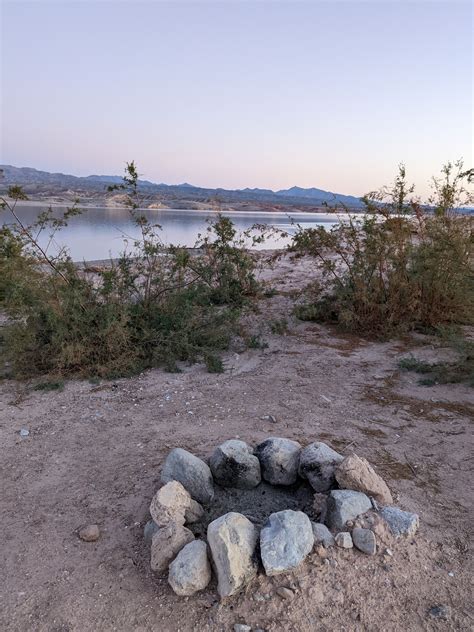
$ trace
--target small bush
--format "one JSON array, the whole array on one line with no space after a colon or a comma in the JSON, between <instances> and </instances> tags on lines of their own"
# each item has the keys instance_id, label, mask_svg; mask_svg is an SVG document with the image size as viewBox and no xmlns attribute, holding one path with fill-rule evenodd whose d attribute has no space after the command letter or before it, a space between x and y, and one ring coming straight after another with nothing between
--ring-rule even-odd
<instances>
[{"instance_id":1,"label":"small bush","mask_svg":"<svg viewBox=\"0 0 474 632\"><path fill-rule=\"evenodd\" d=\"M4 344L15 376L22 377L46 374L57 376L112 377L129 375L153 366L162 366L171 371L178 370L178 362L203 360L210 371L219 373L224 369L216 353L228 347L239 316L261 289L256 280L254 257L243 248L244 237L238 235L229 219L220 216L210 224L206 235L199 240L199 256L194 256L185 248L164 246L160 237L160 226L151 224L140 212L137 189L138 175L134 163L129 163L123 183L118 188L126 190L131 216L141 230L141 238L128 245L119 259L91 274L74 265L65 250L53 257L39 246L38 235L46 229L54 235L78 209L75 205L59 220L53 217L51 209L41 214L33 227L23 226L15 211L16 202L25 197L18 187L10 189L11 202L3 200L3 208L13 215L16 223L0 231L0 307L10 316L10 323L3 331Z\"/></svg>"},{"instance_id":2,"label":"small bush","mask_svg":"<svg viewBox=\"0 0 474 632\"><path fill-rule=\"evenodd\" d=\"M322 228L298 229L290 249L297 255L309 255L315 260L317 278L308 286L304 302L295 310L299 318L337 323L342 328L360 334L384 338L416 329L432 330L441 325L472 323L474 318L474 279L473 262L474 226L472 217L457 213L458 207L473 200L463 183L472 179L473 171L462 171L462 162L443 168L443 180L434 180L435 194L428 207L422 207L418 201L409 198L414 189L406 184L405 170L402 166L392 188L365 196L365 213L344 218L330 232Z\"/></svg>"}]
</instances>

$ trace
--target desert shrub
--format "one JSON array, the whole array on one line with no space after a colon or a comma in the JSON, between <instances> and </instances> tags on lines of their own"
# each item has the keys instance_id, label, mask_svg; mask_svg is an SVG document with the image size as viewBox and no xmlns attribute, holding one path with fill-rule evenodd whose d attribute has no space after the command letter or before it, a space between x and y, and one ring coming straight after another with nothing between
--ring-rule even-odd
<instances>
[{"instance_id":1,"label":"desert shrub","mask_svg":"<svg viewBox=\"0 0 474 632\"><path fill-rule=\"evenodd\" d=\"M473 200L465 185L472 177L472 171L463 171L461 162L444 167L442 179L433 179L434 194L428 205L423 206L411 197L414 188L407 185L403 165L392 187L363 197L364 213L348 215L329 231L321 227L313 229L298 229L289 249L297 255L309 255L316 263L316 273L308 286L304 300L295 308L299 318L337 323L340 327L356 333L383 338L415 329L432 330L440 325L474 322L474 278L473 263L474 225L472 217L460 214L457 208Z\"/></svg>"},{"instance_id":2,"label":"desert shrub","mask_svg":"<svg viewBox=\"0 0 474 632\"><path fill-rule=\"evenodd\" d=\"M409 356L401 359L398 364L399 368L406 371L412 371L425 376L419 380L420 385L431 386L438 384L457 383L465 383L474 388L474 343L461 335L456 334L448 336L447 344L456 353L456 360L449 362L434 362L434 363L423 361L413 356Z\"/></svg>"},{"instance_id":3,"label":"desert shrub","mask_svg":"<svg viewBox=\"0 0 474 632\"><path fill-rule=\"evenodd\" d=\"M229 346L241 311L249 306L260 289L255 276L255 260L243 247L244 238L236 233L231 221L220 216L210 224L206 236L199 240L199 254L195 257L185 248L164 245L160 237L160 226L151 223L140 211L137 187L138 176L134 163L129 163L123 185L116 187L125 190L132 218L140 229L140 238L132 243L127 242L119 259L91 274L73 263L64 249L54 256L39 245L38 236L45 230L50 231L50 239L79 210L75 204L62 218L56 219L50 209L41 214L33 227L23 226L15 210L16 202L25 197L18 187L10 189L11 201L3 200L3 207L13 215L16 222L3 228L0 234L0 306L9 316L9 325L3 328L4 345L15 376L21 377L44 374L59 376L125 376L151 366L163 366L169 370L177 370L177 362L203 360L211 372L224 370L218 353Z\"/></svg>"}]
</instances>

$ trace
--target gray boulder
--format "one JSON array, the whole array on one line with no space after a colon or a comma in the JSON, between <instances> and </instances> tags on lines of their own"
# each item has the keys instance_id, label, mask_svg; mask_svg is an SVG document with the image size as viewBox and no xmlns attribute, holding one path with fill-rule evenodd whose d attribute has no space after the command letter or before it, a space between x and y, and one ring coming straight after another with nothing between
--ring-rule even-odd
<instances>
[{"instance_id":1,"label":"gray boulder","mask_svg":"<svg viewBox=\"0 0 474 632\"><path fill-rule=\"evenodd\" d=\"M316 546L321 545L326 548L334 546L335 542L334 538L327 526L321 523L316 523L312 522L312 527L314 539L314 545Z\"/></svg>"},{"instance_id":2,"label":"gray boulder","mask_svg":"<svg viewBox=\"0 0 474 632\"><path fill-rule=\"evenodd\" d=\"M380 512L380 514L387 523L392 534L397 537L404 536L413 536L416 532L419 526L419 516L416 514L404 511L396 507L384 507Z\"/></svg>"},{"instance_id":3,"label":"gray boulder","mask_svg":"<svg viewBox=\"0 0 474 632\"><path fill-rule=\"evenodd\" d=\"M372 508L372 504L369 498L364 493L348 490L334 490L330 492L327 502L327 508L326 523L331 528L339 530L343 529L347 521L353 520L368 511Z\"/></svg>"},{"instance_id":4,"label":"gray boulder","mask_svg":"<svg viewBox=\"0 0 474 632\"><path fill-rule=\"evenodd\" d=\"M306 514L300 511L284 510L271 515L261 531L260 536L260 549L262 561L267 576L271 576L286 572L299 566L311 551L314 544L314 537L311 522Z\"/></svg>"},{"instance_id":5,"label":"gray boulder","mask_svg":"<svg viewBox=\"0 0 474 632\"><path fill-rule=\"evenodd\" d=\"M259 460L261 465L263 478L271 484L278 485L290 485L296 482L298 474L298 469L301 446L298 442L283 438L272 437L259 444L256 448L255 453Z\"/></svg>"},{"instance_id":6,"label":"gray boulder","mask_svg":"<svg viewBox=\"0 0 474 632\"><path fill-rule=\"evenodd\" d=\"M301 452L299 466L299 474L302 478L307 479L316 492L324 492L329 490L333 485L335 481L335 470L338 464L344 460L344 457L322 442L315 442L305 447Z\"/></svg>"},{"instance_id":7,"label":"gray boulder","mask_svg":"<svg viewBox=\"0 0 474 632\"><path fill-rule=\"evenodd\" d=\"M194 536L192 532L183 526L171 523L168 526L159 528L152 537L151 548L151 556L150 565L152 570L158 572L164 572L168 567L170 563L184 546L194 540Z\"/></svg>"},{"instance_id":8,"label":"gray boulder","mask_svg":"<svg viewBox=\"0 0 474 632\"><path fill-rule=\"evenodd\" d=\"M198 502L191 498L189 507L186 508L185 515L185 523L190 524L196 522L201 519L204 514L204 510Z\"/></svg>"},{"instance_id":9,"label":"gray boulder","mask_svg":"<svg viewBox=\"0 0 474 632\"><path fill-rule=\"evenodd\" d=\"M257 457L253 453L252 449L244 441L236 440L228 440L221 445L215 450L210 459L210 468L215 481L220 485L224 487L232 487L242 489L250 489L256 487L261 481L261 472L260 463Z\"/></svg>"},{"instance_id":10,"label":"gray boulder","mask_svg":"<svg viewBox=\"0 0 474 632\"><path fill-rule=\"evenodd\" d=\"M352 539L355 547L364 553L368 555L375 555L376 551L376 540L375 535L370 529L358 528L354 528L352 531Z\"/></svg>"},{"instance_id":11,"label":"gray boulder","mask_svg":"<svg viewBox=\"0 0 474 632\"><path fill-rule=\"evenodd\" d=\"M180 482L195 500L205 505L209 504L212 500L214 496L214 486L211 472L207 464L196 456L185 450L180 448L175 448L170 453L165 461L161 475L161 480L165 483L175 480Z\"/></svg>"},{"instance_id":12,"label":"gray boulder","mask_svg":"<svg viewBox=\"0 0 474 632\"><path fill-rule=\"evenodd\" d=\"M143 534L144 540L147 545L151 545L152 538L154 534L158 531L159 527L158 526L154 521L155 520L150 520L145 524Z\"/></svg>"},{"instance_id":13,"label":"gray boulder","mask_svg":"<svg viewBox=\"0 0 474 632\"><path fill-rule=\"evenodd\" d=\"M181 596L189 596L205 588L209 583L211 579L211 568L207 554L207 546L205 542L201 540L196 540L189 543L183 547L169 567L169 572L168 581L174 592Z\"/></svg>"},{"instance_id":14,"label":"gray boulder","mask_svg":"<svg viewBox=\"0 0 474 632\"><path fill-rule=\"evenodd\" d=\"M249 582L257 573L258 565L256 555L257 532L253 524L244 515L233 512L229 512L210 523L207 530L207 537L218 582L217 590L221 598L232 595Z\"/></svg>"}]
</instances>

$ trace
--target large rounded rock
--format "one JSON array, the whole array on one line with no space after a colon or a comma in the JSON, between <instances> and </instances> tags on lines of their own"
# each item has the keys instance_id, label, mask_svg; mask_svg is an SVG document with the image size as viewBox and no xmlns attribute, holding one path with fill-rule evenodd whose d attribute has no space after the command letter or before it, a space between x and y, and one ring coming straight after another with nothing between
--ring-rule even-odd
<instances>
[{"instance_id":1,"label":"large rounded rock","mask_svg":"<svg viewBox=\"0 0 474 632\"><path fill-rule=\"evenodd\" d=\"M344 459L337 467L335 473L336 480L341 488L359 491L373 497L379 502L383 504L391 504L393 501L391 493L385 482L374 470L367 460L356 455L352 454Z\"/></svg>"},{"instance_id":2,"label":"large rounded rock","mask_svg":"<svg viewBox=\"0 0 474 632\"><path fill-rule=\"evenodd\" d=\"M261 531L260 540L261 558L267 575L271 576L286 572L299 566L311 551L314 543L314 537L311 522L307 515L300 511L284 510L271 515Z\"/></svg>"},{"instance_id":3,"label":"large rounded rock","mask_svg":"<svg viewBox=\"0 0 474 632\"><path fill-rule=\"evenodd\" d=\"M360 492L347 490L333 490L329 495L327 503L327 509L326 522L330 528L336 529L342 531L347 522L354 519L368 511L372 508L372 504L369 498L364 494Z\"/></svg>"},{"instance_id":4,"label":"large rounded rock","mask_svg":"<svg viewBox=\"0 0 474 632\"><path fill-rule=\"evenodd\" d=\"M207 531L207 537L218 581L218 592L221 598L229 596L233 594L246 584L256 575L258 566L255 552L257 540L257 533L253 524L242 514L231 512L220 517L209 524Z\"/></svg>"},{"instance_id":5,"label":"large rounded rock","mask_svg":"<svg viewBox=\"0 0 474 632\"><path fill-rule=\"evenodd\" d=\"M176 448L171 451L164 464L161 476L161 480L165 483L172 481L179 481L195 500L206 505L210 503L214 496L214 486L211 471L206 463L191 453L181 448Z\"/></svg>"},{"instance_id":6,"label":"large rounded rock","mask_svg":"<svg viewBox=\"0 0 474 632\"><path fill-rule=\"evenodd\" d=\"M169 567L169 572L168 581L175 593L181 596L189 596L205 588L209 583L211 579L211 569L207 553L207 544L201 540L196 540L189 543L183 547Z\"/></svg>"},{"instance_id":7,"label":"large rounded rock","mask_svg":"<svg viewBox=\"0 0 474 632\"><path fill-rule=\"evenodd\" d=\"M224 487L232 487L242 489L250 489L256 487L261 481L261 474L260 463L257 457L253 455L252 449L244 441L236 440L228 440L221 445L215 450L210 459L210 468L215 481L220 485Z\"/></svg>"},{"instance_id":8,"label":"large rounded rock","mask_svg":"<svg viewBox=\"0 0 474 632\"><path fill-rule=\"evenodd\" d=\"M278 485L290 485L296 482L298 474L298 469L301 446L298 442L283 438L271 437L258 445L255 451L261 465L263 478L271 484Z\"/></svg>"},{"instance_id":9,"label":"large rounded rock","mask_svg":"<svg viewBox=\"0 0 474 632\"><path fill-rule=\"evenodd\" d=\"M152 500L150 506L150 514L155 523L159 526L165 526L171 522L181 525L185 524L185 514L191 504L192 499L189 493L180 482L174 480L167 483L157 491Z\"/></svg>"},{"instance_id":10,"label":"large rounded rock","mask_svg":"<svg viewBox=\"0 0 474 632\"><path fill-rule=\"evenodd\" d=\"M192 532L183 526L171 523L168 526L159 528L152 537L151 548L151 557L150 564L153 571L160 572L164 572L168 567L170 563L184 546L194 540L194 536Z\"/></svg>"},{"instance_id":11,"label":"large rounded rock","mask_svg":"<svg viewBox=\"0 0 474 632\"><path fill-rule=\"evenodd\" d=\"M344 460L344 457L322 442L315 442L305 447L301 452L299 464L299 475L303 478L307 479L316 492L324 492L329 490L335 482L335 467Z\"/></svg>"}]
</instances>

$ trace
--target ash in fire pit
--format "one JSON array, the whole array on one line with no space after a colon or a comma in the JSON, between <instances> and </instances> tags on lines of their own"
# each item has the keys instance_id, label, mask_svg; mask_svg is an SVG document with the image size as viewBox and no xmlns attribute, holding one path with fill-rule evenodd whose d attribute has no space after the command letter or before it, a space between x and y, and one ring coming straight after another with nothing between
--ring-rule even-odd
<instances>
[{"instance_id":1,"label":"ash in fire pit","mask_svg":"<svg viewBox=\"0 0 474 632\"><path fill-rule=\"evenodd\" d=\"M268 576L288 572L298 567L311 552L314 546L327 548L336 545L346 549L355 548L364 554L376 555L378 538L385 532L393 537L413 536L418 526L418 516L390 506L393 502L389 488L367 461L353 454L345 458L324 443L316 442L304 447L289 439L273 437L252 448L243 441L228 440L216 449L207 463L181 448L176 448L168 455L162 471L162 480L165 485L157 491L150 505L151 521L145 526L145 540L151 545L151 568L158 573L169 569L168 581L178 595L190 595L207 587L213 570L217 577L219 595L223 598L236 593L262 569Z\"/></svg>"}]
</instances>

